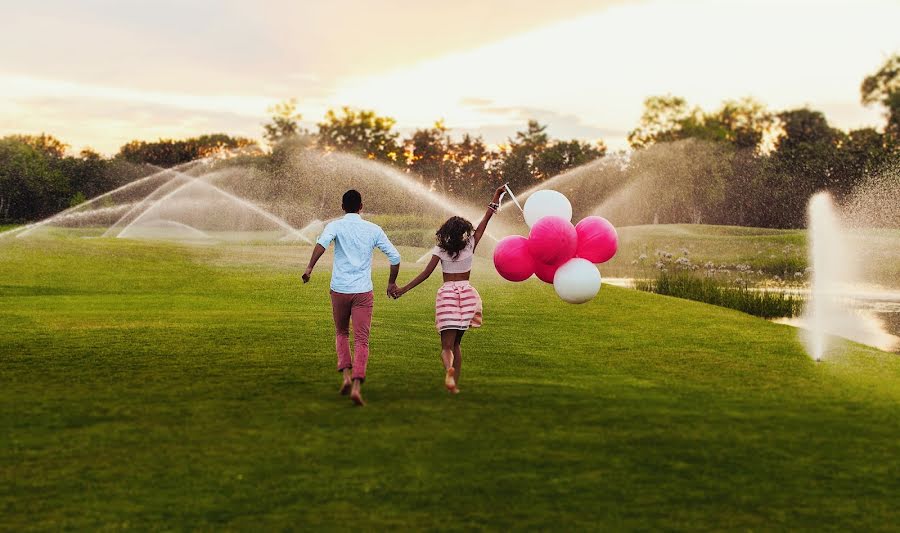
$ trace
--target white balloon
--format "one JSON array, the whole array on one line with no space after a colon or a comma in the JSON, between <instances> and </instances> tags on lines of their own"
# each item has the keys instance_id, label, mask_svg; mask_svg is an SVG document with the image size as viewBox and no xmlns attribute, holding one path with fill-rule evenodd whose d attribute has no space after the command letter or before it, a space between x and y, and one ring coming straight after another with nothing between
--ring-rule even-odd
<instances>
[{"instance_id":1,"label":"white balloon","mask_svg":"<svg viewBox=\"0 0 900 533\"><path fill-rule=\"evenodd\" d=\"M601 286L601 275L596 266L588 260L580 258L573 258L566 262L556 271L553 284L556 292L561 299L569 303L578 304L587 302L596 296Z\"/></svg>"},{"instance_id":2,"label":"white balloon","mask_svg":"<svg viewBox=\"0 0 900 533\"><path fill-rule=\"evenodd\" d=\"M570 202L563 194L553 190L540 190L529 196L523 208L524 217L529 227L542 218L548 216L557 216L571 222L572 214L572 207Z\"/></svg>"}]
</instances>

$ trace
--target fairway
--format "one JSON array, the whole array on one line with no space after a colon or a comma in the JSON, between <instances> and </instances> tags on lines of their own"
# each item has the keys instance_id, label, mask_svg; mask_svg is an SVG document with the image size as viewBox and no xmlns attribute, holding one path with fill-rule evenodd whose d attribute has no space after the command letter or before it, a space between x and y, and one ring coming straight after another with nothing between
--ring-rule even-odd
<instances>
[{"instance_id":1,"label":"fairway","mask_svg":"<svg viewBox=\"0 0 900 533\"><path fill-rule=\"evenodd\" d=\"M577 307L561 303L550 286L534 280L515 285L497 278L488 260L477 258L473 280L485 302L485 326L465 335L460 396L444 392L432 307L439 274L396 302L384 296L388 264L376 253L375 306L365 408L355 408L338 393L326 256L307 286L299 282L310 248L294 246L184 246L113 239L9 239L0 248L0 530L64 529L339 530L349 529L754 529L890 530L900 523L900 357L851 343L843 354L817 365L804 352L794 329L718 307L606 286L594 301ZM400 281L408 281L422 267L412 263L425 249L404 247Z\"/></svg>"}]
</instances>

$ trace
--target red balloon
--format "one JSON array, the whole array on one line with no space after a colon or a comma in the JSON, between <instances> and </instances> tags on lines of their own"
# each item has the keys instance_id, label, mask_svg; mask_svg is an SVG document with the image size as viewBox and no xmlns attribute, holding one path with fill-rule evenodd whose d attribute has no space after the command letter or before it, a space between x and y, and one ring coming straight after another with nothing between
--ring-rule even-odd
<instances>
[{"instance_id":1,"label":"red balloon","mask_svg":"<svg viewBox=\"0 0 900 533\"><path fill-rule=\"evenodd\" d=\"M493 259L496 270L502 277L510 281L519 282L528 279L534 272L534 261L528 251L528 239L518 235L512 235L504 238L498 242L493 253Z\"/></svg>"},{"instance_id":2,"label":"red balloon","mask_svg":"<svg viewBox=\"0 0 900 533\"><path fill-rule=\"evenodd\" d=\"M577 237L577 249L576 256L596 264L606 262L616 254L618 246L618 238L616 230L607 219L597 216L590 216L583 219L576 225Z\"/></svg>"},{"instance_id":3,"label":"red balloon","mask_svg":"<svg viewBox=\"0 0 900 533\"><path fill-rule=\"evenodd\" d=\"M553 265L536 262L534 264L535 275L542 281L549 284L553 284L556 271L558 270L563 263Z\"/></svg>"},{"instance_id":4,"label":"red balloon","mask_svg":"<svg viewBox=\"0 0 900 533\"><path fill-rule=\"evenodd\" d=\"M554 216L548 216L540 219L532 225L528 241L528 250L535 261L548 265L561 264L574 257L577 249L578 239L575 227L568 220Z\"/></svg>"}]
</instances>

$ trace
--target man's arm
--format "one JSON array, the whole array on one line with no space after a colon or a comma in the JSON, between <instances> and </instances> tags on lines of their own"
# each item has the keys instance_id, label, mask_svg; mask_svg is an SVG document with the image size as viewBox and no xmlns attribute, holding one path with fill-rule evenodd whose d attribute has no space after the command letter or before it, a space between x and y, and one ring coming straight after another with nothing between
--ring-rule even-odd
<instances>
[{"instance_id":1,"label":"man's arm","mask_svg":"<svg viewBox=\"0 0 900 533\"><path fill-rule=\"evenodd\" d=\"M305 273L302 275L303 283L307 283L318 260L323 255L327 248L336 237L336 234L332 223L327 224L322 233L317 240Z\"/></svg>"},{"instance_id":2,"label":"man's arm","mask_svg":"<svg viewBox=\"0 0 900 533\"><path fill-rule=\"evenodd\" d=\"M397 278L399 273L399 263L390 267L389 279L387 292L388 296L395 297L398 290L396 283Z\"/></svg>"},{"instance_id":3,"label":"man's arm","mask_svg":"<svg viewBox=\"0 0 900 533\"><path fill-rule=\"evenodd\" d=\"M304 274L302 275L303 283L309 282L312 273L315 266L317 262L326 250L322 245L317 243L315 246L306 270Z\"/></svg>"},{"instance_id":4,"label":"man's arm","mask_svg":"<svg viewBox=\"0 0 900 533\"><path fill-rule=\"evenodd\" d=\"M396 282L399 272L399 266L401 261L401 257L395 246L390 241L382 229L376 241L376 247L380 249L388 258L391 265L387 290L387 295L393 298L398 289Z\"/></svg>"}]
</instances>

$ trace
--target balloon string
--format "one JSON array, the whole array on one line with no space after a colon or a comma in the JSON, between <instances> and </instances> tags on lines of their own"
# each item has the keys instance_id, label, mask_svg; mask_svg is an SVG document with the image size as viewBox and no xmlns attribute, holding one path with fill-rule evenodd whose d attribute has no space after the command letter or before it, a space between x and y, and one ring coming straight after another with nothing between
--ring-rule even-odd
<instances>
[{"instance_id":1,"label":"balloon string","mask_svg":"<svg viewBox=\"0 0 900 533\"><path fill-rule=\"evenodd\" d=\"M504 187L516 206L518 207L523 214L524 216L524 211L522 207L519 203L515 196L512 192L508 185L509 184L504 184Z\"/></svg>"}]
</instances>

